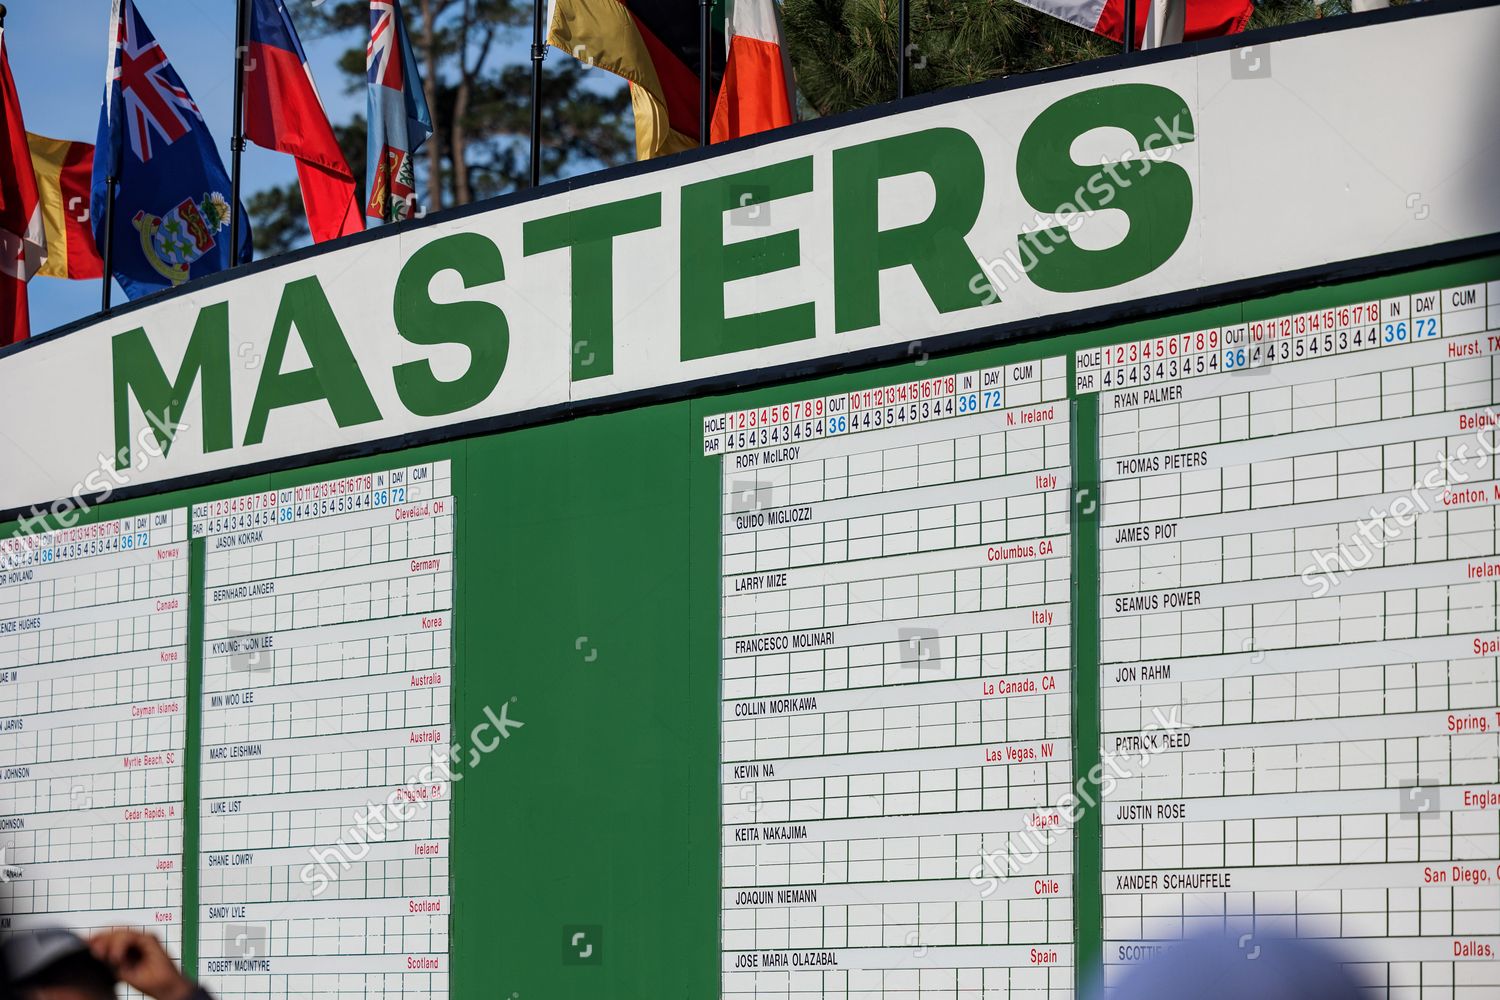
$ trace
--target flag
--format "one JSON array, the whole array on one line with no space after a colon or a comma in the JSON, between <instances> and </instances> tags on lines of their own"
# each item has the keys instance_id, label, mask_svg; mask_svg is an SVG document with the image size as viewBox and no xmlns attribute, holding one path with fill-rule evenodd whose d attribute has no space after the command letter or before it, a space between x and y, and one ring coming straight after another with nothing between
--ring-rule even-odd
<instances>
[{"instance_id":1,"label":"flag","mask_svg":"<svg viewBox=\"0 0 1500 1000\"><path fill-rule=\"evenodd\" d=\"M1123 39L1124 0L1020 0L1026 5L1116 41ZM1187 0L1183 39L1190 40L1233 34L1244 29L1254 9L1253 0ZM1152 5L1152 0L1137 0L1134 39L1140 42Z\"/></svg>"},{"instance_id":2,"label":"flag","mask_svg":"<svg viewBox=\"0 0 1500 1000\"><path fill-rule=\"evenodd\" d=\"M725 29L728 57L711 124L711 138L715 143L791 124L795 103L790 83L792 76L789 59L782 45L778 10L774 0L728 0L729 8Z\"/></svg>"},{"instance_id":3,"label":"flag","mask_svg":"<svg viewBox=\"0 0 1500 1000\"><path fill-rule=\"evenodd\" d=\"M41 204L31 160L18 94L9 67L4 28L0 28L0 347L15 343L30 337L29 311L26 284L48 258Z\"/></svg>"},{"instance_id":4,"label":"flag","mask_svg":"<svg viewBox=\"0 0 1500 1000\"><path fill-rule=\"evenodd\" d=\"M398 0L370 0L371 34L367 49L368 105L367 203L364 214L388 223L412 217L416 205L413 155L432 133L432 124Z\"/></svg>"},{"instance_id":5,"label":"flag","mask_svg":"<svg viewBox=\"0 0 1500 1000\"><path fill-rule=\"evenodd\" d=\"M227 268L229 262L230 182L202 115L131 0L114 0L110 28L110 56L92 172L91 218L97 242L103 247L108 176L117 182L113 210L112 274L131 299ZM240 215L241 260L250 259L251 231L242 206L233 207Z\"/></svg>"},{"instance_id":6,"label":"flag","mask_svg":"<svg viewBox=\"0 0 1500 1000\"><path fill-rule=\"evenodd\" d=\"M95 147L91 144L53 139L29 133L27 137L41 204L48 252L46 262L38 272L41 276L78 280L102 277L103 265L90 224L90 196L92 163Z\"/></svg>"},{"instance_id":7,"label":"flag","mask_svg":"<svg viewBox=\"0 0 1500 1000\"><path fill-rule=\"evenodd\" d=\"M638 159L650 159L699 145L699 7L696 0L550 0L548 42L590 65L596 65L626 79L630 83Z\"/></svg>"},{"instance_id":8,"label":"flag","mask_svg":"<svg viewBox=\"0 0 1500 1000\"><path fill-rule=\"evenodd\" d=\"M252 0L245 67L245 134L254 144L295 156L299 183L313 241L320 242L363 230L362 214L357 200L355 178L339 146L313 80L297 34L283 0Z\"/></svg>"}]
</instances>

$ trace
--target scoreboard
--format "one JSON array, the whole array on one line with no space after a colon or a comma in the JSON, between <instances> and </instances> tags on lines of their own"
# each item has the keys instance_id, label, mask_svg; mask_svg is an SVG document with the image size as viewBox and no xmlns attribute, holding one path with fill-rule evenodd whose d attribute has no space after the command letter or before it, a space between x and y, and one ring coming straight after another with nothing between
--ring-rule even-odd
<instances>
[{"instance_id":1,"label":"scoreboard","mask_svg":"<svg viewBox=\"0 0 1500 1000\"><path fill-rule=\"evenodd\" d=\"M1097 907L1106 980L1186 935L1211 931L1253 940L1276 932L1351 939L1367 979L1399 996L1446 996L1500 988L1492 960L1500 940L1500 703L1497 699L1497 423L1500 284L1491 279L1365 300L1323 293L1320 307L1261 317L1250 303L1205 329L1188 326L992 367L729 411L705 419L705 453L722 457L723 995L1073 995L1078 907ZM1102 859L1097 885L1080 886L1075 844L1085 810L1096 810ZM1077 628L1074 588L1090 590L1098 627ZM1097 762L1085 769L1074 752L1079 732L1098 732ZM1080 579L1078 545L1098 574Z\"/></svg>"},{"instance_id":2,"label":"scoreboard","mask_svg":"<svg viewBox=\"0 0 1500 1000\"><path fill-rule=\"evenodd\" d=\"M1500 203L1473 130L1500 135L1500 108L1464 80L1494 79L1500 5L1471 0L1343 18L1025 81L1007 81L428 220L209 280L0 356L0 768L0 935L41 926L143 926L224 1000L712 997L841 1000L1069 1000L1108 994L1131 968L1196 933L1228 934L1252 960L1268 936L1326 939L1380 997L1475 1000L1500 994ZM1121 201L1021 224L1004 213L1037 200L1049 157L1112 166ZM1386 67L1441 43L1450 72L1397 78ZM1152 133L1126 111L1182 106ZM1045 266L1004 256L1031 240Z\"/></svg>"},{"instance_id":3,"label":"scoreboard","mask_svg":"<svg viewBox=\"0 0 1500 1000\"><path fill-rule=\"evenodd\" d=\"M221 998L337 994L355 977L374 995L446 997L450 781L439 774L413 781L450 742L454 506L450 462L445 460L194 505L193 534L205 547L199 877L200 960Z\"/></svg>"},{"instance_id":4,"label":"scoreboard","mask_svg":"<svg viewBox=\"0 0 1500 1000\"><path fill-rule=\"evenodd\" d=\"M152 926L219 996L445 997L492 974L461 958L506 931L528 945L495 944L522 984L613 971L620 949L666 947L634 920L674 911L711 950L719 995L1068 997L1197 931L1338 938L1365 977L1413 1000L1500 990L1500 617L1500 488L1494 469L1500 377L1500 258L1487 258L1137 324L616 415L111 505L131 513L8 540L0 605L6 926Z\"/></svg>"},{"instance_id":5,"label":"scoreboard","mask_svg":"<svg viewBox=\"0 0 1500 1000\"><path fill-rule=\"evenodd\" d=\"M1071 488L1067 358L1058 356L716 415L707 421L706 451L724 454L722 654L724 997L813 990L827 996L919 990L1070 995L1073 973L1071 833L1063 830L1034 868L1036 880L1016 879L986 900L978 897L966 874L987 844L1048 823L1048 807L1071 786Z\"/></svg>"}]
</instances>

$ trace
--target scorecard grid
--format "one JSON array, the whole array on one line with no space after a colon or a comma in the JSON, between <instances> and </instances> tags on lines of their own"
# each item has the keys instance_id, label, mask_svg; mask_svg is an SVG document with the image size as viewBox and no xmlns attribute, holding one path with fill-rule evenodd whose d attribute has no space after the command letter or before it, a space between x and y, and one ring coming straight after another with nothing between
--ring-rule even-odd
<instances>
[{"instance_id":1,"label":"scorecard grid","mask_svg":"<svg viewBox=\"0 0 1500 1000\"><path fill-rule=\"evenodd\" d=\"M1500 944L1500 681L1495 653L1498 644L1495 402L1500 398L1500 283L1443 289L1190 335L1194 342L1224 340L1217 372L1192 361L1161 379L1161 358L1114 367L1094 350L1078 356L1078 388L1100 392L1101 705L1104 752L1140 760L1105 792L1103 890L1107 980L1186 933L1229 932L1246 944L1275 932L1344 939L1371 986L1393 997L1479 998L1500 989L1495 953ZM1179 713L1185 731L1174 741L1141 747L1131 738L1153 712ZM1145 343L1104 349L1116 362L1145 354Z\"/></svg>"},{"instance_id":2,"label":"scorecard grid","mask_svg":"<svg viewBox=\"0 0 1500 1000\"><path fill-rule=\"evenodd\" d=\"M194 534L206 540L200 863L200 962L218 996L241 998L285 996L444 998L448 997L450 783L442 763L450 741L454 510L450 464L444 461L232 500L195 509Z\"/></svg>"},{"instance_id":3,"label":"scorecard grid","mask_svg":"<svg viewBox=\"0 0 1500 1000\"><path fill-rule=\"evenodd\" d=\"M83 934L113 926L135 926L160 935L170 955L181 955L184 748L186 743L187 513L178 509L0 540L0 760L0 860L6 868L0 882L0 929L5 932L64 925Z\"/></svg>"},{"instance_id":4,"label":"scorecard grid","mask_svg":"<svg viewBox=\"0 0 1500 1000\"><path fill-rule=\"evenodd\" d=\"M969 873L997 831L1018 830L1071 784L1069 421L1063 358L1052 359L709 418L705 451L723 454L722 866L723 996L916 997L1072 995L1072 839L1062 835L1033 862L1035 880L1014 880L989 899L973 894Z\"/></svg>"}]
</instances>

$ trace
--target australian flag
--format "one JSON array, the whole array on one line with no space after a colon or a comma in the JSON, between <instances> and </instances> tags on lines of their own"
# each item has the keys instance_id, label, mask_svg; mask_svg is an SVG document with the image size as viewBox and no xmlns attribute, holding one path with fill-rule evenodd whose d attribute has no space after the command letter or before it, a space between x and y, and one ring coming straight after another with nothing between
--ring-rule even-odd
<instances>
[{"instance_id":1,"label":"australian flag","mask_svg":"<svg viewBox=\"0 0 1500 1000\"><path fill-rule=\"evenodd\" d=\"M131 0L114 0L111 21L111 52L92 172L91 219L100 248L104 248L108 176L114 176L117 184L113 209L112 273L129 297L134 298L227 268L230 261L230 181L202 115ZM234 206L240 215L241 261L251 258L251 232L243 207Z\"/></svg>"},{"instance_id":2,"label":"australian flag","mask_svg":"<svg viewBox=\"0 0 1500 1000\"><path fill-rule=\"evenodd\" d=\"M399 0L370 0L371 35L367 50L368 95L367 216L382 221L397 221L412 217L416 205L413 155L432 133L431 119L419 79L416 61L409 43Z\"/></svg>"}]
</instances>

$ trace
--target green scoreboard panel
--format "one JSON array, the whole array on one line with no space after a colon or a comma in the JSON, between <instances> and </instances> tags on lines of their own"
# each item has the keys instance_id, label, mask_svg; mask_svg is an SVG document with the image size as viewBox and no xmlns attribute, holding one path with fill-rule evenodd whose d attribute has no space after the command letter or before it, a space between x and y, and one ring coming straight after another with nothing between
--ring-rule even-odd
<instances>
[{"instance_id":1,"label":"green scoreboard panel","mask_svg":"<svg viewBox=\"0 0 1500 1000\"><path fill-rule=\"evenodd\" d=\"M219 996L1068 996L1196 931L1338 937L1366 976L1412 998L1500 987L1500 813L1495 426L1500 383L1500 259L1488 258L1033 342L565 422L108 505L74 528L12 537L0 600L6 926L152 925Z\"/></svg>"}]
</instances>

